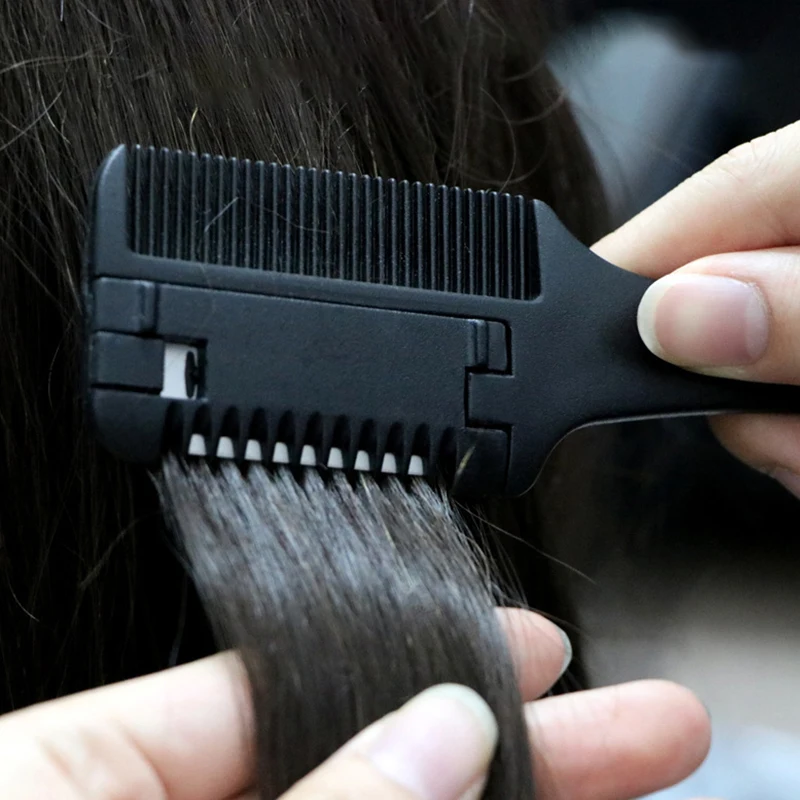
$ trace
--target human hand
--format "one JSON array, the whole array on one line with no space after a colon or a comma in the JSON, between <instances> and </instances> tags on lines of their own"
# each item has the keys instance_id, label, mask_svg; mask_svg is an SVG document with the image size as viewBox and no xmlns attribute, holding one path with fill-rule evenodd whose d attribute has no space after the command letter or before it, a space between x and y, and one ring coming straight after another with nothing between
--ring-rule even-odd
<instances>
[{"instance_id":1,"label":"human hand","mask_svg":"<svg viewBox=\"0 0 800 800\"><path fill-rule=\"evenodd\" d=\"M48 703L0 717L0 795L6 800L110 800L124 797L166 800L255 800L250 711L245 673L236 655L227 653L140 679ZM539 800L626 800L673 784L691 773L705 757L709 742L709 722L703 706L686 690L665 682L642 682L534 701L559 677L565 656L564 644L555 626L531 612L503 611L500 616L508 635L524 700ZM372 797L384 800L459 800L467 789L479 784L492 755L497 728L487 706L476 694L459 686L426 691L394 714L370 727L289 791L283 800L341 799Z\"/></svg>"},{"instance_id":2,"label":"human hand","mask_svg":"<svg viewBox=\"0 0 800 800\"><path fill-rule=\"evenodd\" d=\"M648 291L640 306L639 325L643 340L655 354L678 365L708 374L765 382L800 384L800 122L736 149L690 179L627 224L595 245L594 250L610 262L659 280ZM723 444L742 460L780 481L800 498L800 417L747 415L714 418L711 424Z\"/></svg>"}]
</instances>

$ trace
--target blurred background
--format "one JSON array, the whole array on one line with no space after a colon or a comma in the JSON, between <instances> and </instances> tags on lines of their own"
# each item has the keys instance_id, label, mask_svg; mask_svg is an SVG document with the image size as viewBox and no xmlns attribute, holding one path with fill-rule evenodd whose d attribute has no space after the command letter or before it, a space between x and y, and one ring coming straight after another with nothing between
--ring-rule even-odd
<instances>
[{"instance_id":1,"label":"blurred background","mask_svg":"<svg viewBox=\"0 0 800 800\"><path fill-rule=\"evenodd\" d=\"M583 664L593 686L647 677L674 679L695 690L711 711L716 736L709 762L691 782L656 796L659 800L685 800L698 796L741 800L797 800L800 789L800 503L774 484L745 470L719 448L701 421L629 424L615 434L620 457L604 480L617 522L606 533L556 547L551 554L571 566L563 575L577 599ZM800 119L800 2L796 0L549 0L558 36L549 59L574 105L602 175L614 224L623 222L709 162L736 145Z\"/></svg>"}]
</instances>

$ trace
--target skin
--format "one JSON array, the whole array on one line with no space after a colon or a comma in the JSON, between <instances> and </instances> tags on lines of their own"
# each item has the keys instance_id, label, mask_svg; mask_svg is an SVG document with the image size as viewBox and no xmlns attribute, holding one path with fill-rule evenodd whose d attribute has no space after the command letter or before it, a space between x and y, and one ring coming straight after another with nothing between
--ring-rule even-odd
<instances>
[{"instance_id":1,"label":"skin","mask_svg":"<svg viewBox=\"0 0 800 800\"><path fill-rule=\"evenodd\" d=\"M665 288L690 278L684 299L697 290L696 276L708 276L735 281L755 289L766 316L766 336L748 357L700 349L678 352L674 342L658 342L640 311L640 329L647 345L661 358L699 372L755 381L800 385L800 192L800 122L795 124L738 147L696 175L595 246L594 251L612 263L659 280L646 298L649 314L657 318ZM713 418L711 424L719 439L731 452L755 468L779 479L789 490L800 497L800 418L751 415ZM740 314L731 321L745 325ZM696 319L699 328L709 320Z\"/></svg>"},{"instance_id":2,"label":"skin","mask_svg":"<svg viewBox=\"0 0 800 800\"><path fill-rule=\"evenodd\" d=\"M250 716L246 678L235 654L226 653L157 674L37 706L0 718L0 795L7 800L127 800L255 800ZM710 725L705 709L689 691L667 682L648 681L535 701L559 677L565 656L563 640L554 625L530 611L502 612L525 701L539 800L626 800L668 786L690 774L704 759L709 745ZM369 728L286 794L285 800L380 798L384 800L457 799L471 795L415 792L375 767L368 748L377 734ZM482 776L492 746L460 764L465 788Z\"/></svg>"}]
</instances>

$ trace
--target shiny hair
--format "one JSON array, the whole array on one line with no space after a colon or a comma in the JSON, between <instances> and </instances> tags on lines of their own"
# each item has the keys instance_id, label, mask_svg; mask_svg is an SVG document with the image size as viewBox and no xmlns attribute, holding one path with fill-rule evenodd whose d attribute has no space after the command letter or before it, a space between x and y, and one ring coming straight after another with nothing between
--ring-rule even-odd
<instances>
[{"instance_id":1,"label":"shiny hair","mask_svg":"<svg viewBox=\"0 0 800 800\"><path fill-rule=\"evenodd\" d=\"M528 797L531 779L517 690L492 609L501 592L486 560L441 495L428 487L327 480L252 467L246 474L230 465L218 471L169 459L157 479L167 514L163 515L149 476L100 452L87 429L80 391L81 340L79 274L90 178L106 151L122 141L523 193L547 201L584 241L596 233L602 205L587 154L563 96L544 63L545 27L539 2L528 0L93 0L70 2L0 0L0 304L0 344L5 361L0 390L0 484L8 490L0 509L0 660L3 665L0 707L10 708L193 658L214 648L186 571L191 572L220 645L241 647L255 691L264 796L273 797L355 731L429 683L457 679L475 686L492 702L504 735L490 786L491 797ZM165 534L164 517L171 519L178 541ZM325 732L308 720L325 713Z\"/></svg>"}]
</instances>

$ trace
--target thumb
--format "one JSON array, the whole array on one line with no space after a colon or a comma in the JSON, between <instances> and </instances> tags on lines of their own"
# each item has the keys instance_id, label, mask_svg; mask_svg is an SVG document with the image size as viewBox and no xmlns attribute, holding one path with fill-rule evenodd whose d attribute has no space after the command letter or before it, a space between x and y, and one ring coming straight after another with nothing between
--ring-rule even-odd
<instances>
[{"instance_id":1,"label":"thumb","mask_svg":"<svg viewBox=\"0 0 800 800\"><path fill-rule=\"evenodd\" d=\"M309 800L324 797L328 800L355 800L366 797L388 800L470 800L480 798L498 737L497 723L487 703L473 690L458 685L441 685L424 691L396 712L373 724L285 794L281 800Z\"/></svg>"},{"instance_id":2,"label":"thumb","mask_svg":"<svg viewBox=\"0 0 800 800\"><path fill-rule=\"evenodd\" d=\"M639 308L638 323L643 340L654 353L680 366L713 375L756 381L800 385L800 270L800 248L783 248L773 250L712 256L690 264L659 280L647 290Z\"/></svg>"}]
</instances>

